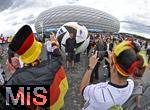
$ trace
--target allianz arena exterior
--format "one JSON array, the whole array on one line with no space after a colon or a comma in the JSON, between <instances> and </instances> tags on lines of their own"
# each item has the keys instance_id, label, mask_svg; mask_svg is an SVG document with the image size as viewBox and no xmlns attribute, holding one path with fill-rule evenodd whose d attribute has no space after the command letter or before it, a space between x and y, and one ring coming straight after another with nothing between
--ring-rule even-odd
<instances>
[{"instance_id":1,"label":"allianz arena exterior","mask_svg":"<svg viewBox=\"0 0 150 110\"><path fill-rule=\"evenodd\" d=\"M43 28L44 33L45 32L54 31L54 30L56 31L64 24L68 22L78 22L78 23L83 25L86 26L89 31L94 32L118 32L120 28L120 23L118 19L111 15L102 11L95 9L87 7L74 5L66 5L64 6L59 6L52 8L49 9L41 13L36 20L35 24L35 28L37 32L37 33L41 33Z\"/></svg>"}]
</instances>

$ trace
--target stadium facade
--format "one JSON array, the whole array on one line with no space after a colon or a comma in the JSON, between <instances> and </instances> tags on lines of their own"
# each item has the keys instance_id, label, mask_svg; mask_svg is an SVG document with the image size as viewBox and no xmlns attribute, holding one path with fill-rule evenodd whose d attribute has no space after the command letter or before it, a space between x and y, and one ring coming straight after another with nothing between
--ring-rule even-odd
<instances>
[{"instance_id":1,"label":"stadium facade","mask_svg":"<svg viewBox=\"0 0 150 110\"><path fill-rule=\"evenodd\" d=\"M62 25L68 22L78 22L78 23L83 25L86 26L89 31L99 32L103 31L104 32L118 32L120 28L120 23L118 19L111 15L102 11L95 9L87 7L74 5L66 5L64 6L59 6L51 8L41 13L36 20L35 24L35 28L37 32L37 33L41 33L43 30L44 32L53 31L59 29Z\"/></svg>"}]
</instances>

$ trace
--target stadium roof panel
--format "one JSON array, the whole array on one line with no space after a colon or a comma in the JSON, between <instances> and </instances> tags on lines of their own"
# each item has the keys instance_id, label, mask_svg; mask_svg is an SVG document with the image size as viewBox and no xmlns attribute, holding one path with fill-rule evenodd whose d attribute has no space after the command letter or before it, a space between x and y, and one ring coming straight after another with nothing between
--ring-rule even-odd
<instances>
[{"instance_id":1,"label":"stadium roof panel","mask_svg":"<svg viewBox=\"0 0 150 110\"><path fill-rule=\"evenodd\" d=\"M84 25L89 29L102 30L106 32L118 32L120 27L120 23L118 19L111 15L102 11L95 9L87 7L74 5L65 5L63 6L59 6L51 8L41 13L36 20L35 24L35 28L38 33L40 33L42 29L41 24L42 22L43 24L43 29L56 29L59 27L60 27L67 22L79 22L79 23Z\"/></svg>"}]
</instances>

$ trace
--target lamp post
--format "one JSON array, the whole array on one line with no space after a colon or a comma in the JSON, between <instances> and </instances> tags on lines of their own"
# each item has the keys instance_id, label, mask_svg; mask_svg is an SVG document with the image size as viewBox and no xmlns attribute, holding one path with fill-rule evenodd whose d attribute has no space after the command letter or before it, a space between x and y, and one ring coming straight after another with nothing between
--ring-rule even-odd
<instances>
[{"instance_id":1,"label":"lamp post","mask_svg":"<svg viewBox=\"0 0 150 110\"><path fill-rule=\"evenodd\" d=\"M41 29L42 33L42 40L43 38L43 22L44 21L40 22L40 26L42 30Z\"/></svg>"}]
</instances>

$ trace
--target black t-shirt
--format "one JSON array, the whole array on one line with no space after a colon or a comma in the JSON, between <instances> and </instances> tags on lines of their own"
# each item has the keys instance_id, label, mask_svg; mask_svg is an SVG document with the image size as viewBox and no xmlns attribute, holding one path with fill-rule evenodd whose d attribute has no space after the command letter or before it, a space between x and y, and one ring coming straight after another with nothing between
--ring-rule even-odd
<instances>
[{"instance_id":1,"label":"black t-shirt","mask_svg":"<svg viewBox=\"0 0 150 110\"><path fill-rule=\"evenodd\" d=\"M75 38L68 38L66 41L66 45L65 49L67 49L64 51L69 52L74 52L74 50L76 47L76 42Z\"/></svg>"}]
</instances>

